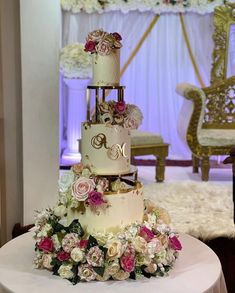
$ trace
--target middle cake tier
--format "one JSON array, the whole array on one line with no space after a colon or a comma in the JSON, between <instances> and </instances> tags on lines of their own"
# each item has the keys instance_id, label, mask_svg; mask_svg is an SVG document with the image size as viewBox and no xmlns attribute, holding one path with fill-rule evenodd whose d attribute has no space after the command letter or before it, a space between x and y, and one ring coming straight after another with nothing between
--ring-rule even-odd
<instances>
[{"instance_id":1,"label":"middle cake tier","mask_svg":"<svg viewBox=\"0 0 235 293\"><path fill-rule=\"evenodd\" d=\"M82 134L81 147L82 161L83 165L88 165L92 168L92 172L101 175L119 175L128 173L130 170L130 134L129 130L122 127L123 126L116 125L96 124L87 122L82 124Z\"/></svg>"}]
</instances>

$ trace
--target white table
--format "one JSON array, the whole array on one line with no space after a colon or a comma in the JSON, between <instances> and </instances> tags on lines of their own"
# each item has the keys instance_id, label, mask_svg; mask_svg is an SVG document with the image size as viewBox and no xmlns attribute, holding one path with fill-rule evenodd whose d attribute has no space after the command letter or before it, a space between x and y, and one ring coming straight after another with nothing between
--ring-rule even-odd
<instances>
[{"instance_id":1,"label":"white table","mask_svg":"<svg viewBox=\"0 0 235 293\"><path fill-rule=\"evenodd\" d=\"M34 254L34 244L31 231L9 242L0 249L0 292L3 293L7 292L26 293L42 292L57 293L61 292L66 293L72 292L99 293L149 293L199 293L203 292L212 293L227 293L226 287L219 259L212 250L199 240L187 235L180 235L183 248L173 270L168 277L160 278L143 279L136 281L132 280L122 281L94 282L88 283L79 283L74 286L68 281L52 275L51 272L44 270L37 270L33 268L32 262Z\"/></svg>"}]
</instances>

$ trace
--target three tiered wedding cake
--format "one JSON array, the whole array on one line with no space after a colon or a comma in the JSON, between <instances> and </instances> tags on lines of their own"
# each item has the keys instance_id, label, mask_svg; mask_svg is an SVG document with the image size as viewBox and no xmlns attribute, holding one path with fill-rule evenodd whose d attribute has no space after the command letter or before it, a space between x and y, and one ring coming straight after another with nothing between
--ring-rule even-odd
<instances>
[{"instance_id":1,"label":"three tiered wedding cake","mask_svg":"<svg viewBox=\"0 0 235 293\"><path fill-rule=\"evenodd\" d=\"M130 165L130 129L136 128L141 124L142 118L141 111L134 105L124 103L123 87L119 85L119 50L121 46L121 36L117 33L109 34L100 29L88 35L85 50L91 52L94 56L94 72L92 85L88 89L96 91L96 102L95 113L82 124L82 137L81 144L82 162L63 175L59 181L59 201L57 206L52 209L45 210L37 215L35 236L36 242L36 254L34 262L37 268L45 268L75 284L80 281L100 280L104 281L109 279L122 280L129 278L135 279L142 275L148 277L165 275L172 267L181 248L177 233L169 225L169 218L166 212L149 201L144 199L143 188L137 177L137 169ZM117 101L112 100L106 101L107 90L117 90ZM102 93L102 101L98 96L100 89Z\"/></svg>"}]
</instances>

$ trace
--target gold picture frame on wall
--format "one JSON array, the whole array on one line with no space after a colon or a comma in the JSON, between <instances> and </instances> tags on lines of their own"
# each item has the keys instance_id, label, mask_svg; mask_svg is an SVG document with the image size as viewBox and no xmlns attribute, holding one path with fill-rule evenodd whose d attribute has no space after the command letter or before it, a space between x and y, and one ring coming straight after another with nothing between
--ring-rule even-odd
<instances>
[{"instance_id":1,"label":"gold picture frame on wall","mask_svg":"<svg viewBox=\"0 0 235 293\"><path fill-rule=\"evenodd\" d=\"M231 25L235 25L235 3L226 2L224 5L216 7L214 13L214 31L213 35L214 45L214 49L212 57L213 60L211 74L211 86L226 79L227 77L228 54L229 50L229 41L230 31Z\"/></svg>"}]
</instances>

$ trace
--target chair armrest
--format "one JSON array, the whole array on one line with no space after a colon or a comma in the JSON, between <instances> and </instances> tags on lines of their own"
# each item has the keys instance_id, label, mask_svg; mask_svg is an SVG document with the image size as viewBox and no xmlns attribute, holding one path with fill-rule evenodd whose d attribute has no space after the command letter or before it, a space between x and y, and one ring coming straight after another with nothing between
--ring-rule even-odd
<instances>
[{"instance_id":1,"label":"chair armrest","mask_svg":"<svg viewBox=\"0 0 235 293\"><path fill-rule=\"evenodd\" d=\"M179 117L178 124L178 132L180 136L184 141L186 140L188 145L194 154L195 147L199 144L198 137L198 133L202 126L204 116L205 108L205 103L206 97L204 91L199 88L190 84L185 83L177 84L176 92L185 98L184 102L183 102Z\"/></svg>"}]
</instances>

